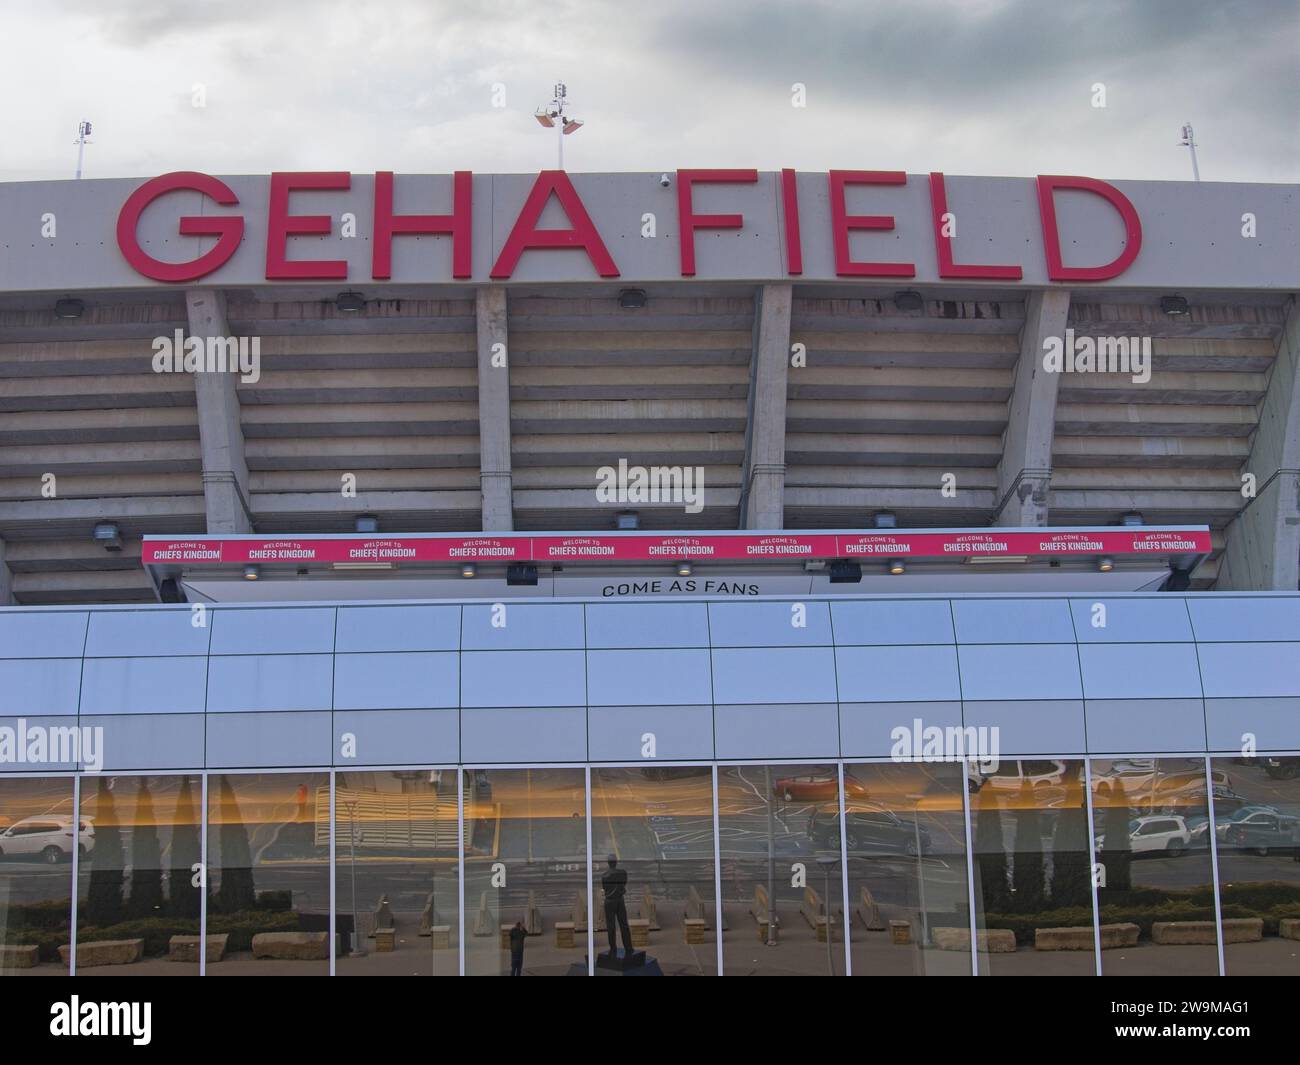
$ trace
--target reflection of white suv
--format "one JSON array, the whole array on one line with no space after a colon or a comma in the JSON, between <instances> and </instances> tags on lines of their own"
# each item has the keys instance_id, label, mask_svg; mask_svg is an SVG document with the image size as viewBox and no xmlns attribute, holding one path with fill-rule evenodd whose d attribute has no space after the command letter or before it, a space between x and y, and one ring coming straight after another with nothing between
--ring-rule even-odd
<instances>
[{"instance_id":1,"label":"reflection of white suv","mask_svg":"<svg viewBox=\"0 0 1300 1065\"><path fill-rule=\"evenodd\" d=\"M970 759L968 763L967 773L969 791L976 792L986 785L995 790L1019 790L1025 782L1033 789L1061 785L1067 764L1059 760L1030 760L1004 759L997 762L997 767L990 772L981 771L979 760Z\"/></svg>"},{"instance_id":2,"label":"reflection of white suv","mask_svg":"<svg viewBox=\"0 0 1300 1065\"><path fill-rule=\"evenodd\" d=\"M37 857L48 864L56 864L71 857L72 849L72 820L65 816L39 816L22 819L0 834L0 858L26 858ZM83 857L94 847L94 826L85 818L80 823L80 849Z\"/></svg>"},{"instance_id":3,"label":"reflection of white suv","mask_svg":"<svg viewBox=\"0 0 1300 1065\"><path fill-rule=\"evenodd\" d=\"M1181 855L1187 848L1191 840L1191 834L1183 817L1176 815L1149 815L1130 820L1128 824L1129 834L1129 848L1132 854L1163 852L1174 858ZM1105 835L1097 835L1096 840L1097 850L1104 850Z\"/></svg>"}]
</instances>

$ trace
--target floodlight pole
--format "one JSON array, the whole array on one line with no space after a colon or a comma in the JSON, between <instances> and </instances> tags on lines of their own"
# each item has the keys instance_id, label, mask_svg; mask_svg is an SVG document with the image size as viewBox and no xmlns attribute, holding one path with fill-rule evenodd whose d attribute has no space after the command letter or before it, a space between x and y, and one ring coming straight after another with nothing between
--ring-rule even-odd
<instances>
[{"instance_id":1,"label":"floodlight pole","mask_svg":"<svg viewBox=\"0 0 1300 1065\"><path fill-rule=\"evenodd\" d=\"M84 148L87 142L86 138L91 134L91 122L82 120L78 127L78 157L75 175L75 179L81 179L82 175L84 158Z\"/></svg>"},{"instance_id":2,"label":"floodlight pole","mask_svg":"<svg viewBox=\"0 0 1300 1065\"><path fill-rule=\"evenodd\" d=\"M1192 124L1189 122L1184 125L1182 131L1183 137L1181 144L1189 148L1193 173L1194 181L1199 182L1200 178Z\"/></svg>"}]
</instances>

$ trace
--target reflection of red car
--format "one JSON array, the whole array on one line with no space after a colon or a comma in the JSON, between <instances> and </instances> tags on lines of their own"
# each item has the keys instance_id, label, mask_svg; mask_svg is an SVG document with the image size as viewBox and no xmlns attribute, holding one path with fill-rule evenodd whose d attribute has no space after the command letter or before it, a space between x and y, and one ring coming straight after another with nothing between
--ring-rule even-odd
<instances>
[{"instance_id":1,"label":"reflection of red car","mask_svg":"<svg viewBox=\"0 0 1300 1065\"><path fill-rule=\"evenodd\" d=\"M773 793L787 802L794 801L826 802L838 800L838 781L835 775L822 774L797 776L778 779L774 784ZM866 785L847 773L844 779L846 798L867 798L868 792Z\"/></svg>"}]
</instances>

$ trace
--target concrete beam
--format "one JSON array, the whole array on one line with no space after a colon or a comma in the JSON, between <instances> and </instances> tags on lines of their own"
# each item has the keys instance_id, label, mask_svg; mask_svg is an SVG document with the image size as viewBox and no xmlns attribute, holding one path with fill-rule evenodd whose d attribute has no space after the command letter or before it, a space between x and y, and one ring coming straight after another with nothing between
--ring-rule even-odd
<instances>
[{"instance_id":1,"label":"concrete beam","mask_svg":"<svg viewBox=\"0 0 1300 1065\"><path fill-rule=\"evenodd\" d=\"M482 530L505 532L513 529L511 462L510 383L506 290L500 287L481 287L476 291L478 421L480 445L480 473Z\"/></svg>"},{"instance_id":2,"label":"concrete beam","mask_svg":"<svg viewBox=\"0 0 1300 1065\"><path fill-rule=\"evenodd\" d=\"M1261 403L1251 453L1241 472L1255 475L1255 493L1228 527L1226 545L1216 586L1216 590L1274 590L1295 591L1300 584L1300 300L1292 297L1267 390Z\"/></svg>"},{"instance_id":3,"label":"concrete beam","mask_svg":"<svg viewBox=\"0 0 1300 1065\"><path fill-rule=\"evenodd\" d=\"M787 284L764 285L757 295L749 437L744 473L741 527L755 529L780 529L784 527L785 445L787 388L791 341L792 286Z\"/></svg>"},{"instance_id":4,"label":"concrete beam","mask_svg":"<svg viewBox=\"0 0 1300 1065\"><path fill-rule=\"evenodd\" d=\"M200 433L207 526L209 534L252 532L252 520L248 500L248 477L235 374L199 372L193 375ZM231 336L224 293L216 290L196 289L186 291L189 335L202 338Z\"/></svg>"},{"instance_id":5,"label":"concrete beam","mask_svg":"<svg viewBox=\"0 0 1300 1065\"><path fill-rule=\"evenodd\" d=\"M1042 366L1043 343L1049 337L1065 337L1071 292L1062 288L1032 292L1026 302L1026 318L1020 339L1020 356L1014 373L1014 390L1010 401L1007 427L1003 444L1003 456L998 468L999 480L997 509L993 524L1013 527L1046 526L1048 517L1047 495L1051 476L1052 448L1060 375L1046 372Z\"/></svg>"}]
</instances>

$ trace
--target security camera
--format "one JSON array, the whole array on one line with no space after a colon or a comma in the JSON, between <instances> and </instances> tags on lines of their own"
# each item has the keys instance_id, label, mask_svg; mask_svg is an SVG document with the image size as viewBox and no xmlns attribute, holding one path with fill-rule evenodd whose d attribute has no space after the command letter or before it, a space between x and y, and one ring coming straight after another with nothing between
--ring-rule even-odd
<instances>
[{"instance_id":1,"label":"security camera","mask_svg":"<svg viewBox=\"0 0 1300 1065\"><path fill-rule=\"evenodd\" d=\"M660 185L666 188L671 186L671 177L666 173L661 175L659 181Z\"/></svg>"}]
</instances>

